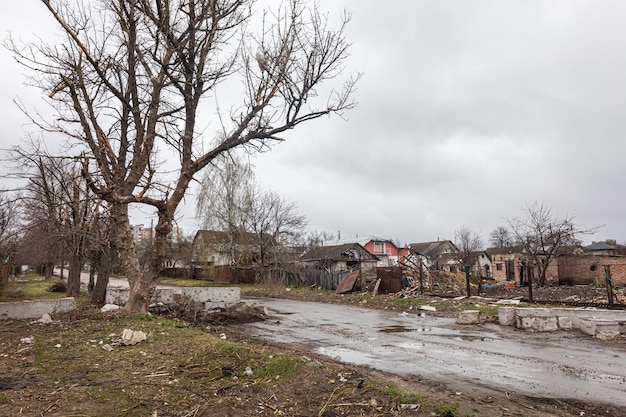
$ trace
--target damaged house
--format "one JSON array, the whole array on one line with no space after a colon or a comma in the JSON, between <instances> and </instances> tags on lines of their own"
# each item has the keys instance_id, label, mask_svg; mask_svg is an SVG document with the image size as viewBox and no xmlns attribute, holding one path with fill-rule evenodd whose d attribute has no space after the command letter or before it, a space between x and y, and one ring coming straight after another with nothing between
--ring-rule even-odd
<instances>
[{"instance_id":1,"label":"damaged house","mask_svg":"<svg viewBox=\"0 0 626 417\"><path fill-rule=\"evenodd\" d=\"M299 261L302 266L307 277L308 284L334 290L344 276L352 272L356 272L358 276L358 285L376 277L376 266L379 261L377 257L368 252L361 244L355 242L329 246L317 246L309 248L301 257Z\"/></svg>"},{"instance_id":2,"label":"damaged house","mask_svg":"<svg viewBox=\"0 0 626 417\"><path fill-rule=\"evenodd\" d=\"M270 262L276 245L272 237L268 235L259 235L255 233L244 233L232 234L222 231L198 230L193 241L192 257L193 273L193 278L212 280L220 282L230 282L234 283L241 282L250 283L254 282L258 267Z\"/></svg>"},{"instance_id":3,"label":"damaged house","mask_svg":"<svg viewBox=\"0 0 626 417\"><path fill-rule=\"evenodd\" d=\"M605 285L606 277L605 267L607 267L611 278L612 285L617 287L626 286L626 246L617 244L615 240L605 240L607 241L595 242L582 248L583 253L571 254L566 254L556 258L558 269L558 279L559 285Z\"/></svg>"},{"instance_id":4,"label":"damaged house","mask_svg":"<svg viewBox=\"0 0 626 417\"><path fill-rule=\"evenodd\" d=\"M443 240L439 241L414 243L409 244L408 247L415 256L420 256L423 263L430 271L439 270L449 272L459 272L461 268L456 255L459 251L455 244L449 240Z\"/></svg>"}]
</instances>

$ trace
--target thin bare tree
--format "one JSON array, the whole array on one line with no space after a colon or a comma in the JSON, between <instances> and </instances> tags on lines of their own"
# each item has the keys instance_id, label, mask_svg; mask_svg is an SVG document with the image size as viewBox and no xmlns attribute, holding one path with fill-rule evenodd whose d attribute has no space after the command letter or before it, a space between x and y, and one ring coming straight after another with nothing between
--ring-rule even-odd
<instances>
[{"instance_id":1,"label":"thin bare tree","mask_svg":"<svg viewBox=\"0 0 626 417\"><path fill-rule=\"evenodd\" d=\"M240 147L258 151L265 150L298 125L329 114L340 114L355 106L352 96L358 76L346 75L344 65L349 53L344 30L350 16L344 15L336 30L313 2L289 0L272 12L255 10L255 2L244 0L95 0L88 2L57 0L41 0L67 38L59 45L34 44L23 47L9 41L9 47L21 63L33 70L33 84L41 89L56 114L43 119L32 113L32 120L46 131L64 134L73 146L70 150L83 157L82 173L92 190L108 204L112 223L111 242L121 259L131 287L126 311L146 312L165 257L167 235L172 229L177 209L192 182L201 170L221 154ZM142 271L132 240L128 214L129 204L151 205L157 214L151 267ZM220 126L218 134L207 133L210 123Z\"/></svg>"},{"instance_id":2,"label":"thin bare tree","mask_svg":"<svg viewBox=\"0 0 626 417\"><path fill-rule=\"evenodd\" d=\"M213 166L205 172L197 202L197 217L201 218L206 227L220 231L224 231L229 234L231 246L233 252L235 245L254 246L258 256L257 260L262 266L271 254L276 254L282 246L295 243L304 232L307 222L305 216L299 214L295 204L283 198L275 192L264 188L257 182L251 165L239 158L229 155L229 157L220 159L220 163ZM231 264L235 263L234 252L231 253Z\"/></svg>"},{"instance_id":3,"label":"thin bare tree","mask_svg":"<svg viewBox=\"0 0 626 417\"><path fill-rule=\"evenodd\" d=\"M480 250L483 249L483 243L481 237L475 232L465 226L462 226L455 231L455 244L459 251L457 254L457 260L462 266L465 272L466 290L467 297L471 297L471 289L470 278L472 268L476 265L481 254Z\"/></svg>"},{"instance_id":4,"label":"thin bare tree","mask_svg":"<svg viewBox=\"0 0 626 417\"><path fill-rule=\"evenodd\" d=\"M569 245L576 245L580 243L578 237L584 234L591 234L596 232L598 228L582 229L574 223L574 218L570 216L561 217L552 213L551 209L542 202L536 202L531 205L527 204L524 210L525 214L524 218L512 218L507 220L517 245L521 246L538 271L537 285L542 286L546 285L546 272L551 262L558 253L559 249ZM529 297L532 301L532 274L528 274Z\"/></svg>"},{"instance_id":5,"label":"thin bare tree","mask_svg":"<svg viewBox=\"0 0 626 417\"><path fill-rule=\"evenodd\" d=\"M502 226L498 226L492 231L489 236L489 243L493 246L491 247L501 248L513 246L514 242L514 237L512 233L508 228Z\"/></svg>"}]
</instances>

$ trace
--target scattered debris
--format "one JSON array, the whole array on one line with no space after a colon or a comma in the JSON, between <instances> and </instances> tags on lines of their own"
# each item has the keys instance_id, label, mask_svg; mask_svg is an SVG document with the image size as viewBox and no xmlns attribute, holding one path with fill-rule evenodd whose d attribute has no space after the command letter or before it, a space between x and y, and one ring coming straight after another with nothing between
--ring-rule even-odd
<instances>
[{"instance_id":1,"label":"scattered debris","mask_svg":"<svg viewBox=\"0 0 626 417\"><path fill-rule=\"evenodd\" d=\"M101 309L100 311L103 313L111 312L112 311L118 310L122 307L121 306L114 304L105 304Z\"/></svg>"},{"instance_id":2,"label":"scattered debris","mask_svg":"<svg viewBox=\"0 0 626 417\"><path fill-rule=\"evenodd\" d=\"M520 304L521 300L519 299L501 299L496 302L496 304L507 305L516 305Z\"/></svg>"},{"instance_id":3,"label":"scattered debris","mask_svg":"<svg viewBox=\"0 0 626 417\"><path fill-rule=\"evenodd\" d=\"M134 345L138 343L147 339L145 332L141 331L136 331L129 329L124 329L121 338L121 343L125 345Z\"/></svg>"},{"instance_id":4,"label":"scattered debris","mask_svg":"<svg viewBox=\"0 0 626 417\"><path fill-rule=\"evenodd\" d=\"M465 325L474 324L480 324L481 318L481 314L479 310L466 310L458 313L458 314L456 323Z\"/></svg>"},{"instance_id":5,"label":"scattered debris","mask_svg":"<svg viewBox=\"0 0 626 417\"><path fill-rule=\"evenodd\" d=\"M33 322L33 323L37 323L48 324L52 322L52 318L51 317L48 313L44 313L41 318Z\"/></svg>"},{"instance_id":6,"label":"scattered debris","mask_svg":"<svg viewBox=\"0 0 626 417\"><path fill-rule=\"evenodd\" d=\"M423 306L419 306L420 311L421 310L430 311L434 311L438 310L434 306L422 305Z\"/></svg>"}]
</instances>

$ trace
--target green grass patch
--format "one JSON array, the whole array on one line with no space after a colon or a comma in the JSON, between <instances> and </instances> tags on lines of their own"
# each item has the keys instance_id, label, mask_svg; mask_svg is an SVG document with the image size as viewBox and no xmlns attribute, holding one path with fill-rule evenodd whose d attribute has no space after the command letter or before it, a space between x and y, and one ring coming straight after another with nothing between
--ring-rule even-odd
<instances>
[{"instance_id":1,"label":"green grass patch","mask_svg":"<svg viewBox=\"0 0 626 417\"><path fill-rule=\"evenodd\" d=\"M0 301L14 301L17 299L26 300L53 299L62 298L66 296L65 292L51 292L50 287L55 284L61 283L64 281L59 278L52 278L47 280L41 276L27 276L26 280L21 278L16 281L9 281L4 287L0 295Z\"/></svg>"},{"instance_id":2,"label":"green grass patch","mask_svg":"<svg viewBox=\"0 0 626 417\"><path fill-rule=\"evenodd\" d=\"M458 404L452 404L454 405L446 404L432 405L433 410L441 417L460 417L459 406Z\"/></svg>"},{"instance_id":3,"label":"green grass patch","mask_svg":"<svg viewBox=\"0 0 626 417\"><path fill-rule=\"evenodd\" d=\"M406 392L402 390L394 384L388 384L381 390L383 394L388 395L396 399L399 403L406 404L423 404L423 397L420 395Z\"/></svg>"},{"instance_id":4,"label":"green grass patch","mask_svg":"<svg viewBox=\"0 0 626 417\"><path fill-rule=\"evenodd\" d=\"M255 372L256 376L263 378L268 377L276 378L280 377L284 380L288 380L295 376L298 368L302 360L299 358L293 356L275 355L269 355L266 359L263 367Z\"/></svg>"}]
</instances>

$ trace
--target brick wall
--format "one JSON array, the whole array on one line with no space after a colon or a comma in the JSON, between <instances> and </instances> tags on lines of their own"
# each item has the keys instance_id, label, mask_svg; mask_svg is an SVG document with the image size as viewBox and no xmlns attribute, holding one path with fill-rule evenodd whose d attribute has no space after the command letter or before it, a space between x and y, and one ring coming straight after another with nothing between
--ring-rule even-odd
<instances>
[{"instance_id":1,"label":"brick wall","mask_svg":"<svg viewBox=\"0 0 626 417\"><path fill-rule=\"evenodd\" d=\"M531 265L533 281L535 284L539 276L538 268L533 263L528 256L515 253L509 254L500 254L492 256L492 270L494 280L499 282L503 281L507 281L506 268L507 261L511 262L513 277L513 281L518 284L520 283L520 275L521 261L524 260ZM546 270L546 282L548 285L557 283L558 278L558 267L553 257Z\"/></svg>"},{"instance_id":2,"label":"brick wall","mask_svg":"<svg viewBox=\"0 0 626 417\"><path fill-rule=\"evenodd\" d=\"M609 264L613 286L626 286L626 256L583 255L567 255L557 257L559 285L576 285L597 284L604 285L605 281L604 266Z\"/></svg>"}]
</instances>

